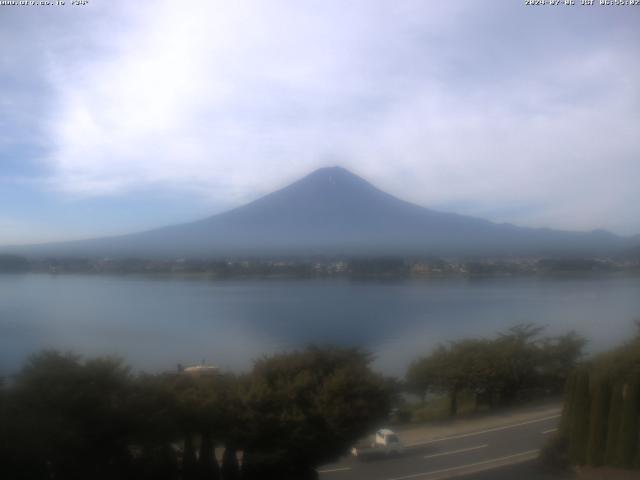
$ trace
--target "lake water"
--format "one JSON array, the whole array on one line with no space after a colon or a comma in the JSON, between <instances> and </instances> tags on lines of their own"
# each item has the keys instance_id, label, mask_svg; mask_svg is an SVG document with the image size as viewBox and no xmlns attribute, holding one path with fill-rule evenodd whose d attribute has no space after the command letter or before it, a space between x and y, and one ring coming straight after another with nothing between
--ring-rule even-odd
<instances>
[{"instance_id":1,"label":"lake water","mask_svg":"<svg viewBox=\"0 0 640 480\"><path fill-rule=\"evenodd\" d=\"M0 275L0 372L14 372L29 353L46 348L68 349L86 355L117 354L136 368L152 371L175 368L177 363L190 364L203 360L227 369L240 370L249 368L252 360L263 354L303 346L311 342L362 346L376 354L375 367L386 374L402 374L408 363L441 342L469 336L490 336L517 323L530 322L547 326L549 334L564 333L573 329L586 336L591 350L600 350L623 341L636 331L633 320L640 317L640 277L455 279L385 282L324 279L318 280L218 280L113 276L25 274L21 275Z\"/></svg>"}]
</instances>

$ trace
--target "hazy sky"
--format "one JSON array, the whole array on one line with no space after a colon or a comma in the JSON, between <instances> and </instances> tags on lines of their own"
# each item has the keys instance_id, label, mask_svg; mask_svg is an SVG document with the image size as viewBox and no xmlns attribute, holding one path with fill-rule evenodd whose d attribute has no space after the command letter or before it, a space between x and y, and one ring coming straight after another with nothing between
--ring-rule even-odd
<instances>
[{"instance_id":1,"label":"hazy sky","mask_svg":"<svg viewBox=\"0 0 640 480\"><path fill-rule=\"evenodd\" d=\"M72 6L69 0L64 7L0 6L0 243L18 243L126 232L203 217L249 201L324 165L343 165L395 195L425 206L524 225L582 229L606 228L621 234L640 234L640 6L524 6L524 1L391 1L365 0L138 1L90 0L88 6Z\"/></svg>"}]
</instances>

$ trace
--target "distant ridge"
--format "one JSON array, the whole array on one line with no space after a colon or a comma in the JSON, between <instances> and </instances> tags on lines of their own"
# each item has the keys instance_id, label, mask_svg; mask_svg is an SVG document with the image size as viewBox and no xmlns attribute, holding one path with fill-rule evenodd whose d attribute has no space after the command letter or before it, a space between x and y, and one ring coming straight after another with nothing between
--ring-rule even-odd
<instances>
[{"instance_id":1,"label":"distant ridge","mask_svg":"<svg viewBox=\"0 0 640 480\"><path fill-rule=\"evenodd\" d=\"M497 224L483 219L432 210L399 199L377 188L362 178L341 167L330 167L319 169L280 190L276 191L238 208L194 222L170 226L123 236L7 248L2 250L34 256L194 257L249 256L372 255L507 256L566 255L602 255L613 254L630 247L629 240L604 231L576 232L518 227L510 224Z\"/></svg>"}]
</instances>

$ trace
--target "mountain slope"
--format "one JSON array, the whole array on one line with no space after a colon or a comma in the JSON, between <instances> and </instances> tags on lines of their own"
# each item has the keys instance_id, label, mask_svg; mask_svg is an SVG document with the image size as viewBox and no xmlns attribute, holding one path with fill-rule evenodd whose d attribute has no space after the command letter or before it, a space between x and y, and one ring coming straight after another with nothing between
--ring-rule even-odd
<instances>
[{"instance_id":1,"label":"mountain slope","mask_svg":"<svg viewBox=\"0 0 640 480\"><path fill-rule=\"evenodd\" d=\"M340 167L322 168L286 187L236 209L195 222L117 237L25 247L24 252L36 255L185 256L265 255L354 254L503 255L575 254L601 254L615 252L625 244L624 239L603 231L582 233L517 227L509 224L496 224L482 219L431 210L403 201L380 190L361 178Z\"/></svg>"}]
</instances>

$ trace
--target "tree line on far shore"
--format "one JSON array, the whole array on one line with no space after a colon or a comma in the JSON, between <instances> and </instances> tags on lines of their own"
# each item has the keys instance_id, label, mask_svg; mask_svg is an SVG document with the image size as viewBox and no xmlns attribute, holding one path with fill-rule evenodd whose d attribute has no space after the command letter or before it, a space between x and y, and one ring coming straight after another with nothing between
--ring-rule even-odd
<instances>
[{"instance_id":1,"label":"tree line on far shore","mask_svg":"<svg viewBox=\"0 0 640 480\"><path fill-rule=\"evenodd\" d=\"M606 260L593 258L547 258L543 259L523 258L465 258L446 260L436 257L368 256L342 257L321 256L281 258L254 257L240 258L213 257L209 258L163 258L127 257L106 258L102 257L60 257L32 258L0 252L0 273L24 273L29 272L61 274L65 273L118 274L152 274L205 275L212 278L279 277L309 278L319 276L345 276L359 279L368 278L402 279L413 277L437 277L451 275L473 277L482 277L528 275L578 275L624 271L637 273L640 265L638 256L620 257Z\"/></svg>"}]
</instances>

